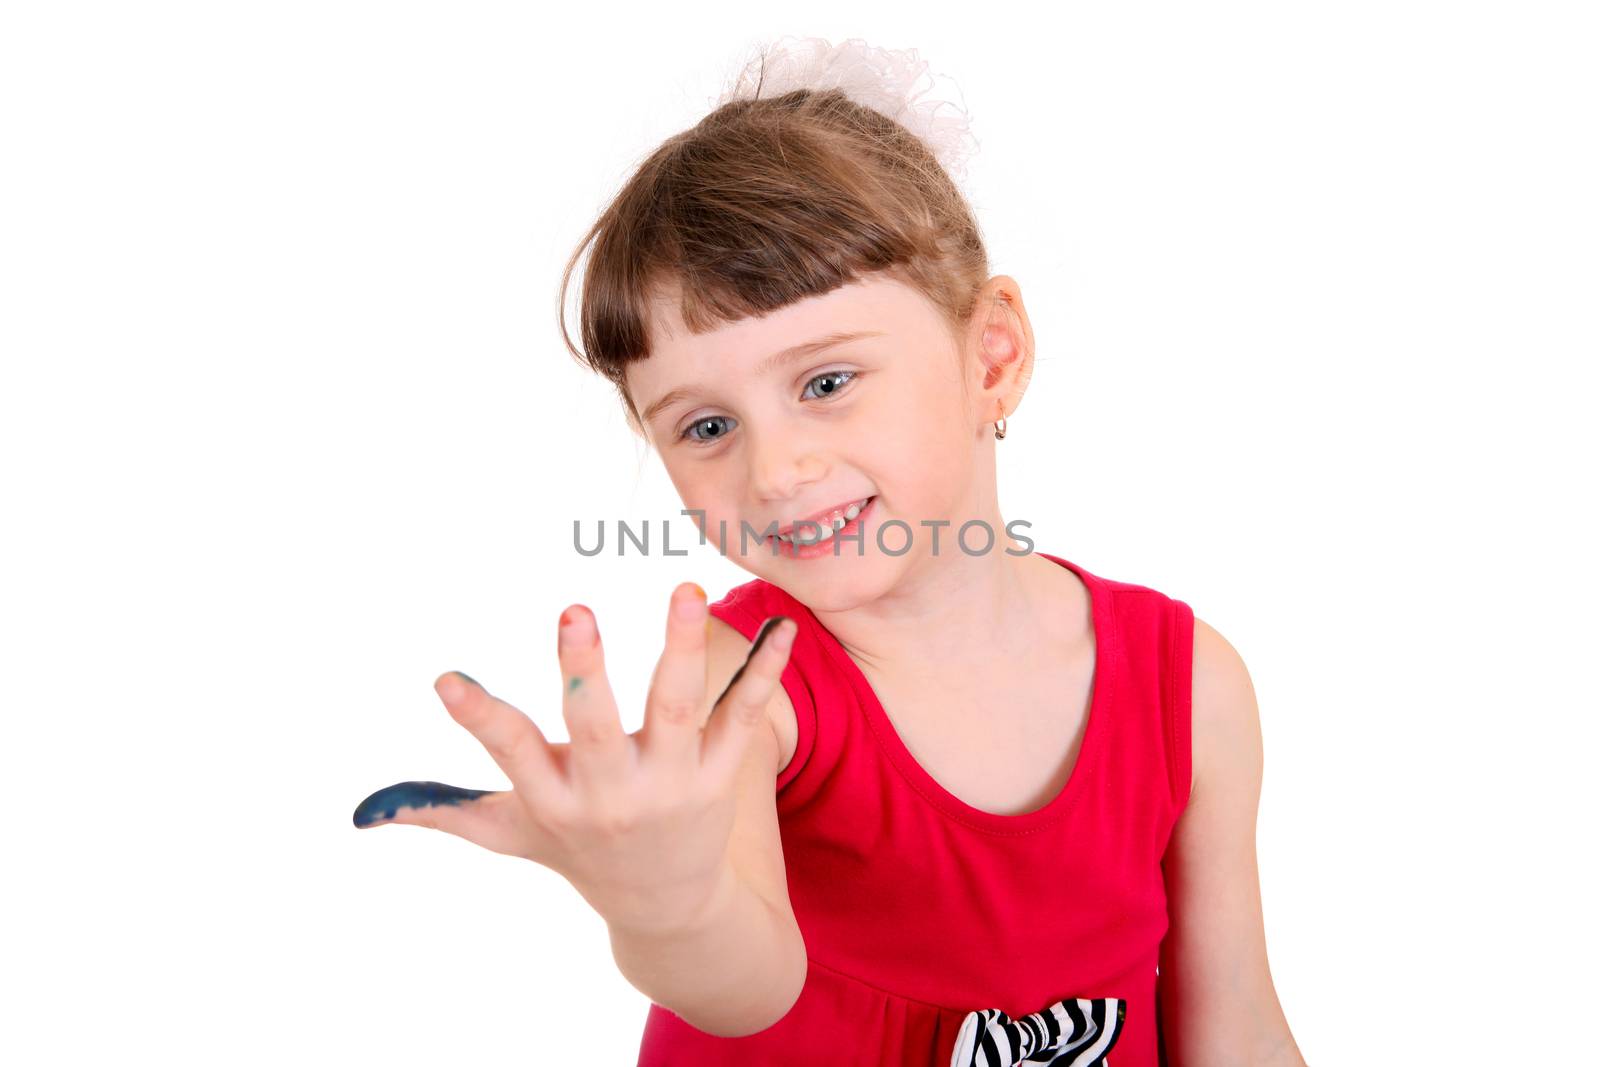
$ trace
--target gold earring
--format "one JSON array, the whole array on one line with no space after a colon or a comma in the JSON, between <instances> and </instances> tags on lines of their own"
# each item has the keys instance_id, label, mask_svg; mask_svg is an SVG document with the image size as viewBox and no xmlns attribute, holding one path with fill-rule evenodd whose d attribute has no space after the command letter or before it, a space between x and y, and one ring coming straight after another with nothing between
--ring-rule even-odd
<instances>
[{"instance_id":1,"label":"gold earring","mask_svg":"<svg viewBox=\"0 0 1600 1067\"><path fill-rule=\"evenodd\" d=\"M1006 435L1006 420L1003 415L995 424L995 439L1003 439Z\"/></svg>"}]
</instances>

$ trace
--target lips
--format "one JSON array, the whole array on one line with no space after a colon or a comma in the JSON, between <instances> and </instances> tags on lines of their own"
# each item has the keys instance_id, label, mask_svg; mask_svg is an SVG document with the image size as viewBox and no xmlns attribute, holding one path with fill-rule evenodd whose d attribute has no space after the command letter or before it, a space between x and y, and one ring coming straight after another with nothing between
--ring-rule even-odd
<instances>
[{"instance_id":1,"label":"lips","mask_svg":"<svg viewBox=\"0 0 1600 1067\"><path fill-rule=\"evenodd\" d=\"M810 528L803 528L797 539L770 537L764 542L770 546L776 556L795 561L813 560L828 556L840 557L840 539L848 539L856 543L858 556L863 552L862 535L869 517L876 512L876 495L865 498L865 503L858 509L853 502L844 513L855 512L854 518L839 518L834 525L822 525L820 535L812 538Z\"/></svg>"},{"instance_id":2,"label":"lips","mask_svg":"<svg viewBox=\"0 0 1600 1067\"><path fill-rule=\"evenodd\" d=\"M794 538L796 527L802 529L801 537L814 537L819 533L818 527L825 529L836 527L849 520L848 510L852 507L862 510L874 497L870 496L847 500L830 508L824 509L796 521L776 531L778 536ZM815 523L815 527L802 524Z\"/></svg>"}]
</instances>

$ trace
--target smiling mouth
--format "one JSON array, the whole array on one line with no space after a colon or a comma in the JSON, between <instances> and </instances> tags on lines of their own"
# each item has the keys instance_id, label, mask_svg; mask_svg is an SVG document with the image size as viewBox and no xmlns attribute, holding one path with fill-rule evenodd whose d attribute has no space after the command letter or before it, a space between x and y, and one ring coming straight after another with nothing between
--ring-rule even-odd
<instances>
[{"instance_id":1,"label":"smiling mouth","mask_svg":"<svg viewBox=\"0 0 1600 1067\"><path fill-rule=\"evenodd\" d=\"M785 544L801 547L826 541L858 516L876 498L872 495L832 510L813 520L803 520L793 524L784 532L773 535L775 539Z\"/></svg>"}]
</instances>

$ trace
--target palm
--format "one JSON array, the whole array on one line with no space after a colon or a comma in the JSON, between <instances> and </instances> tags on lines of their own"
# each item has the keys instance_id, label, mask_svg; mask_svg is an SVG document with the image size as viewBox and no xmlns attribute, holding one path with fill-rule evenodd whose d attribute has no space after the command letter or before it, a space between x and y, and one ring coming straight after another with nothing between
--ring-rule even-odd
<instances>
[{"instance_id":1,"label":"palm","mask_svg":"<svg viewBox=\"0 0 1600 1067\"><path fill-rule=\"evenodd\" d=\"M353 819L358 828L392 822L425 826L458 835L495 852L531 859L563 874L607 919L639 926L680 922L706 899L719 877L733 818L733 781L752 731L763 724L763 710L778 686L794 627L770 618L753 643L747 660L717 699L702 729L706 692L706 604L699 587L685 584L674 590L664 649L652 678L643 727L632 734L623 731L593 616L580 606L564 612L559 649L563 681L562 709L571 741L549 742L529 716L456 671L440 676L434 686L453 718L477 738L513 785L508 791L470 790L435 782L402 782L375 792L358 806Z\"/></svg>"}]
</instances>

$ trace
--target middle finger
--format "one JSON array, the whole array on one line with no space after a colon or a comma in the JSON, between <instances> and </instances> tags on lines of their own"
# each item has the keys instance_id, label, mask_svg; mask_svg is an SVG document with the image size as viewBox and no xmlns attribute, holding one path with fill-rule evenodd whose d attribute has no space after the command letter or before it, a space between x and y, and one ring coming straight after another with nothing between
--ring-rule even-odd
<instances>
[{"instance_id":1,"label":"middle finger","mask_svg":"<svg viewBox=\"0 0 1600 1067\"><path fill-rule=\"evenodd\" d=\"M644 746L651 759L678 760L685 767L690 767L699 753L701 721L705 708L708 614L707 596L702 588L693 582L676 586L669 606L665 647L657 665L647 697L644 730Z\"/></svg>"}]
</instances>

